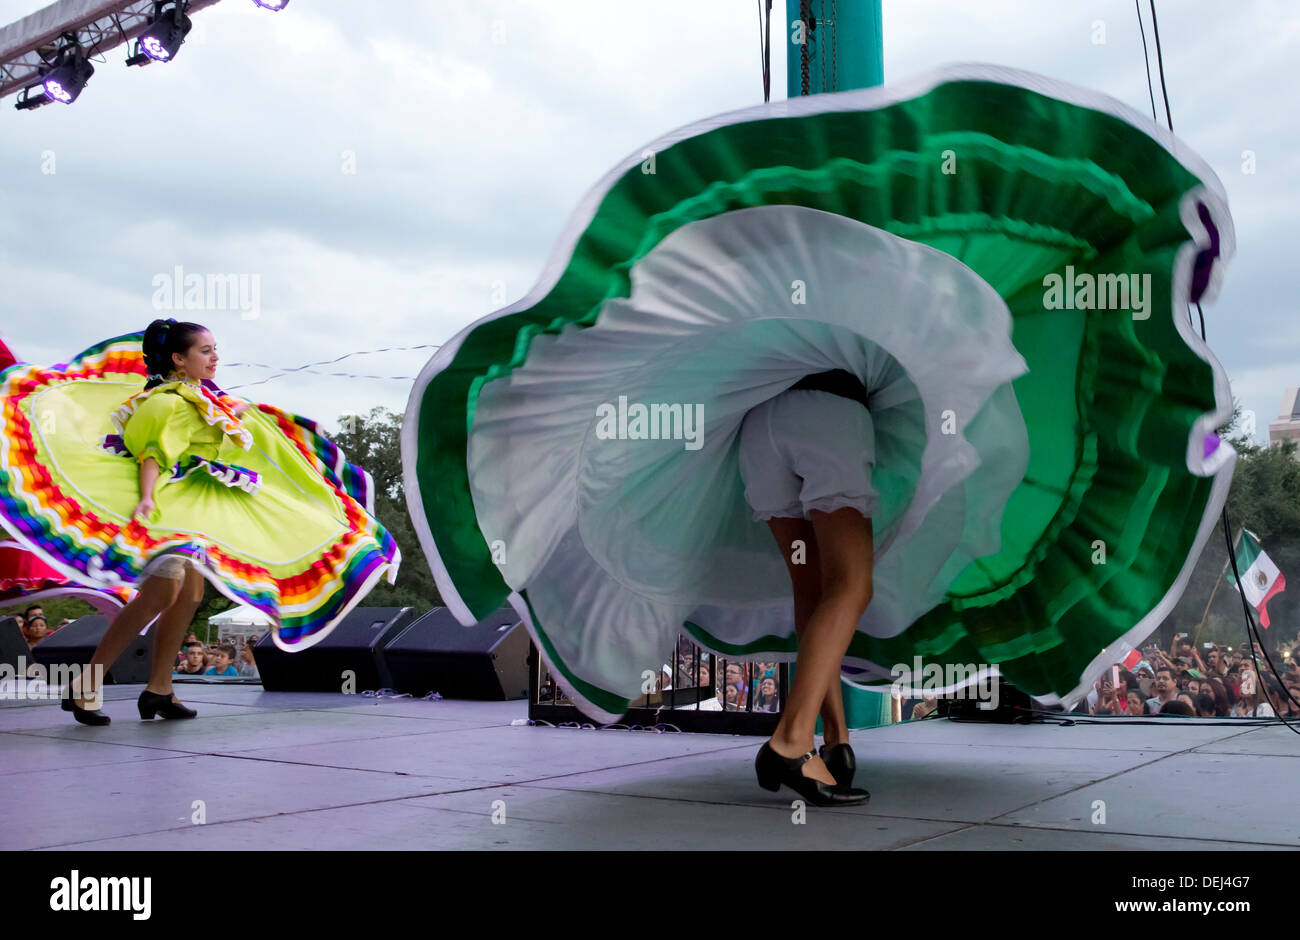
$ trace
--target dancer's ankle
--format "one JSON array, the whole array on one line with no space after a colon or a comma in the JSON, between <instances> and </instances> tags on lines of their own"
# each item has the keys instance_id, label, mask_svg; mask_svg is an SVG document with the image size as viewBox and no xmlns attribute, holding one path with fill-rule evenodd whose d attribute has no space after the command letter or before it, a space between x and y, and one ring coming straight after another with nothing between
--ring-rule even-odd
<instances>
[{"instance_id":1,"label":"dancer's ankle","mask_svg":"<svg viewBox=\"0 0 1300 940\"><path fill-rule=\"evenodd\" d=\"M814 738L811 734L806 737L799 736L791 737L779 729L772 735L771 742L772 749L782 756L795 757L804 754L811 750L816 751Z\"/></svg>"},{"instance_id":2,"label":"dancer's ankle","mask_svg":"<svg viewBox=\"0 0 1300 940\"><path fill-rule=\"evenodd\" d=\"M829 728L825 730L823 735L824 745L829 748L841 744L850 744L848 728Z\"/></svg>"}]
</instances>

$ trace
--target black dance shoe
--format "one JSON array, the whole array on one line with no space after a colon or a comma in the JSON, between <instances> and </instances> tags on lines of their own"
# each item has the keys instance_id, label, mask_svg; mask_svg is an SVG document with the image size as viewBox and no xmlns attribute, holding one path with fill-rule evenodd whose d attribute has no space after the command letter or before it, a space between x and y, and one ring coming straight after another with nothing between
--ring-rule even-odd
<instances>
[{"instance_id":1,"label":"black dance shoe","mask_svg":"<svg viewBox=\"0 0 1300 940\"><path fill-rule=\"evenodd\" d=\"M789 787L810 803L820 806L841 806L861 803L869 798L869 793L864 790L840 789L838 784L833 787L815 779L804 776L802 772L803 765L815 755L811 751L797 758L785 758L772 749L769 741L763 745L755 759L755 770L760 786L771 791L777 791L782 784Z\"/></svg>"},{"instance_id":2,"label":"black dance shoe","mask_svg":"<svg viewBox=\"0 0 1300 940\"><path fill-rule=\"evenodd\" d=\"M837 788L844 790L851 789L856 767L855 755L850 745L846 744L840 744L832 746L823 745L819 752L828 769L837 781Z\"/></svg>"},{"instance_id":3,"label":"black dance shoe","mask_svg":"<svg viewBox=\"0 0 1300 940\"><path fill-rule=\"evenodd\" d=\"M191 719L197 717L197 712L171 700L172 694L158 694L145 689L141 694L137 702L140 715L143 720L152 720L157 714L166 719Z\"/></svg>"},{"instance_id":4,"label":"black dance shoe","mask_svg":"<svg viewBox=\"0 0 1300 940\"><path fill-rule=\"evenodd\" d=\"M74 702L70 683L65 688L62 696L61 705L62 710L72 712L77 722L87 725L96 726L107 725L111 723L110 717L100 710L90 710L79 707Z\"/></svg>"}]
</instances>

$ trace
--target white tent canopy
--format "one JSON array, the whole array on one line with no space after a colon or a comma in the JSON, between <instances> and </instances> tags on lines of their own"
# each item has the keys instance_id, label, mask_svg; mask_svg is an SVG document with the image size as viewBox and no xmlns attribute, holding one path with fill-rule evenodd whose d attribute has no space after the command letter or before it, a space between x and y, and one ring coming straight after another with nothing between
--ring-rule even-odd
<instances>
[{"instance_id":1,"label":"white tent canopy","mask_svg":"<svg viewBox=\"0 0 1300 940\"><path fill-rule=\"evenodd\" d=\"M270 617L254 608L241 604L208 618L208 624L217 627L219 641L224 641L230 637L264 633L274 625Z\"/></svg>"}]
</instances>

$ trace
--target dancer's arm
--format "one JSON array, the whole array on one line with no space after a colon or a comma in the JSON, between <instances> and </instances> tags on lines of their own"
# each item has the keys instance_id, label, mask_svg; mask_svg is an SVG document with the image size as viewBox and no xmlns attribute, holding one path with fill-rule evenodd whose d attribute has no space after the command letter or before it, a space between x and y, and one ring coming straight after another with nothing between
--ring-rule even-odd
<instances>
[{"instance_id":1,"label":"dancer's arm","mask_svg":"<svg viewBox=\"0 0 1300 940\"><path fill-rule=\"evenodd\" d=\"M143 517L145 522L154 509L155 489L162 467L172 467L185 455L190 443L189 429L184 419L185 410L191 407L182 399L173 394L159 394L143 402L129 420L123 434L124 442L139 464L140 501L133 513L133 517Z\"/></svg>"},{"instance_id":2,"label":"dancer's arm","mask_svg":"<svg viewBox=\"0 0 1300 940\"><path fill-rule=\"evenodd\" d=\"M159 474L159 465L153 457L147 457L139 464L139 482L141 494L141 499L133 513L133 517L141 517L147 520L154 508L154 491Z\"/></svg>"}]
</instances>

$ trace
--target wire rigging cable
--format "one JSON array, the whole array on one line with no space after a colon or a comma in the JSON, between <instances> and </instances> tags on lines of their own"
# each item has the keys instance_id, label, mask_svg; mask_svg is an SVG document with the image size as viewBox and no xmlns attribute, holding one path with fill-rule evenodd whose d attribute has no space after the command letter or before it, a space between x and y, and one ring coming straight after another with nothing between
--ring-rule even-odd
<instances>
[{"instance_id":1,"label":"wire rigging cable","mask_svg":"<svg viewBox=\"0 0 1300 940\"><path fill-rule=\"evenodd\" d=\"M414 346L385 347L379 349L350 352L331 360L318 361L295 367L284 367L255 363L236 362L227 364L227 368L254 368L268 370L280 370L277 374L258 381L230 386L229 391L257 386L285 376L298 373L347 378L391 380L414 381L415 376L366 375L341 372L318 372L314 367L319 366L332 365L354 356L369 355L387 352L438 349L440 344L423 344Z\"/></svg>"}]
</instances>

